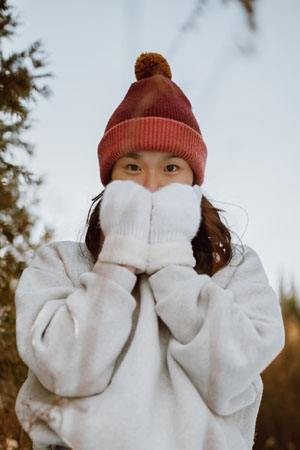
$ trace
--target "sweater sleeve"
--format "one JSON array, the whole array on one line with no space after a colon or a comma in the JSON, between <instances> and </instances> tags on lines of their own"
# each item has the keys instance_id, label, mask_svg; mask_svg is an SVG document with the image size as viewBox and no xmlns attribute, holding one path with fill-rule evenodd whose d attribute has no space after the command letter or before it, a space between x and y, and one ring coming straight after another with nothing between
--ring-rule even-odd
<instances>
[{"instance_id":1,"label":"sweater sleeve","mask_svg":"<svg viewBox=\"0 0 300 450\"><path fill-rule=\"evenodd\" d=\"M151 276L150 281L156 301L156 312L169 328L172 334L169 344L168 351L187 374L210 409L220 415L229 415L254 402L259 389L258 376L282 350L284 343L284 329L280 307L276 295L270 286L259 258L255 252L246 246L245 254L242 262L235 267L226 267L212 278L207 275L199 275L191 268L180 266L168 266Z\"/></svg>"},{"instance_id":2,"label":"sweater sleeve","mask_svg":"<svg viewBox=\"0 0 300 450\"><path fill-rule=\"evenodd\" d=\"M25 363L34 373L44 387L55 394L68 397L93 395L104 390L110 381L116 360L128 338L132 325L132 314L137 303L131 293L137 277L126 269L116 265L97 262L92 270L81 273L75 283L68 275L69 268L77 264L70 256L64 259L56 245L48 244L39 249L29 267L23 272L17 288L15 300L16 306L16 326L18 351Z\"/></svg>"}]
</instances>

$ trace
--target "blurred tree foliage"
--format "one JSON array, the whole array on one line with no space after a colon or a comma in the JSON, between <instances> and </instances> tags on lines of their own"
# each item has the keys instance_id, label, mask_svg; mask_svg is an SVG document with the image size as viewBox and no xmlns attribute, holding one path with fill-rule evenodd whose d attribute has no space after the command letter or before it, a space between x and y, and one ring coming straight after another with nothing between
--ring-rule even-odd
<instances>
[{"instance_id":1,"label":"blurred tree foliage","mask_svg":"<svg viewBox=\"0 0 300 450\"><path fill-rule=\"evenodd\" d=\"M207 8L213 0L196 0L193 7L181 25L178 30L177 36L175 36L168 50L168 54L177 52L179 45L182 45L182 34L193 31L197 26L199 17L204 15L207 10ZM253 33L256 29L255 5L257 2L257 0L219 0L223 3L228 3L233 1L241 5L245 12L247 18L248 26ZM246 55L252 52L254 48L246 46L246 48L244 42L241 46L239 43L238 48Z\"/></svg>"},{"instance_id":2,"label":"blurred tree foliage","mask_svg":"<svg viewBox=\"0 0 300 450\"><path fill-rule=\"evenodd\" d=\"M295 288L292 286L289 293L285 293L283 288L280 289L280 298L285 325L286 339L285 347L281 353L270 366L266 369L262 375L264 386L263 396L257 422L256 433L257 434L255 443L254 450L300 450L300 416L299 412L300 396L300 360L299 356L300 342L300 299L297 297Z\"/></svg>"},{"instance_id":3,"label":"blurred tree foliage","mask_svg":"<svg viewBox=\"0 0 300 450\"><path fill-rule=\"evenodd\" d=\"M255 25L254 8L254 4L256 0L238 0L242 5L247 13L249 26L253 29L255 29ZM222 0L225 1L229 1L227 0Z\"/></svg>"},{"instance_id":4,"label":"blurred tree foliage","mask_svg":"<svg viewBox=\"0 0 300 450\"><path fill-rule=\"evenodd\" d=\"M186 31L192 29L194 26L198 16L203 14L205 7L211 0L197 0L195 5L187 19L181 27L181 31ZM234 0L241 4L247 14L248 22L249 27L254 31L256 27L254 5L257 0ZM229 3L229 0L221 0L225 3Z\"/></svg>"},{"instance_id":5,"label":"blurred tree foliage","mask_svg":"<svg viewBox=\"0 0 300 450\"><path fill-rule=\"evenodd\" d=\"M6 56L2 45L14 35L18 23L12 9L7 0L0 0L0 102L1 106L0 117L0 296L0 448L4 436L22 439L21 432L14 414L14 405L17 392L25 378L27 370L18 357L15 340L15 313L13 300L14 292L18 278L27 264L36 246L50 237L51 232L47 229L38 242L34 242L33 235L34 228L38 221L37 217L30 211L30 207L37 201L35 193L41 181L32 174L20 161L26 154L31 155L33 150L32 146L22 138L22 133L29 129L32 123L30 116L30 107L36 100L39 95L48 96L50 92L42 80L51 75L44 72L46 63L41 43L37 41L21 52L14 52Z\"/></svg>"}]
</instances>

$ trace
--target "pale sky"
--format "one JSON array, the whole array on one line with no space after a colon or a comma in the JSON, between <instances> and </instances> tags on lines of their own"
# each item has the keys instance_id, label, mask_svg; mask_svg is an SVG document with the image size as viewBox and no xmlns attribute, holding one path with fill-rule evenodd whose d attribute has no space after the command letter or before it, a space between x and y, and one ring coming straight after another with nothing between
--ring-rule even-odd
<instances>
[{"instance_id":1,"label":"pale sky","mask_svg":"<svg viewBox=\"0 0 300 450\"><path fill-rule=\"evenodd\" d=\"M154 51L162 54L168 59L173 75L173 81L179 85L190 100L208 149L208 159L203 191L219 206L229 212L227 216L230 226L239 233L244 243L253 247L260 256L272 286L277 290L280 274L288 284L293 276L300 290L299 254L300 250L300 183L299 179L300 155L299 121L300 115L300 0L262 0L257 2L256 15L258 29L255 33L249 32L244 12L236 1L209 0L198 18L193 12L198 0L88 0L84 2L77 0L11 0L11 4L16 6L23 24L18 30L18 38L12 42L12 48L22 48L34 40L41 39L48 54L49 69L55 76L49 83L53 93L50 100L40 100L34 110L35 125L27 136L36 146L35 155L28 165L37 174L43 176L45 181L40 193L41 201L36 211L44 221L55 229L54 240L77 240L83 228L91 198L101 192L97 154L97 147L109 118L123 98L134 79L134 63L140 53ZM184 33L180 30L189 18L194 18L192 29ZM239 46L249 49L247 53L240 51Z\"/></svg>"}]
</instances>

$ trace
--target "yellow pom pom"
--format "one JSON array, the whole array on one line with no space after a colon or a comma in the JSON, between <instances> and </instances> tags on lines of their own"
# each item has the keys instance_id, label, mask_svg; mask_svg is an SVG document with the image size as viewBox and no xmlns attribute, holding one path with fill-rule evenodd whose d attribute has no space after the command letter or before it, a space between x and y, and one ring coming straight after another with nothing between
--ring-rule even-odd
<instances>
[{"instance_id":1,"label":"yellow pom pom","mask_svg":"<svg viewBox=\"0 0 300 450\"><path fill-rule=\"evenodd\" d=\"M166 59L162 55L155 53L143 53L136 59L135 70L135 74L138 81L144 78L149 77L153 75L160 74L166 76L171 79L172 77L171 71L168 63Z\"/></svg>"}]
</instances>

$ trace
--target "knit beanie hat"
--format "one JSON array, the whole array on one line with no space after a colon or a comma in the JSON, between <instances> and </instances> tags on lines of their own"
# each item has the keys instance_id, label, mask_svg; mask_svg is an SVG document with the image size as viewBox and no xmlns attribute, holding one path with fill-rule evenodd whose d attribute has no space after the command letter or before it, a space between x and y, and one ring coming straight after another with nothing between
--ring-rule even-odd
<instances>
[{"instance_id":1,"label":"knit beanie hat","mask_svg":"<svg viewBox=\"0 0 300 450\"><path fill-rule=\"evenodd\" d=\"M98 146L98 154L101 180L104 187L110 180L110 176L114 163L123 155L130 152L143 151L153 151L168 152L182 157L191 167L195 175L197 184L201 185L203 181L207 154L206 146L203 140L199 126L192 111L191 104L183 92L171 79L171 70L165 58L157 53L143 53L137 60L135 66L135 73L137 81L132 84L123 100L111 117L106 127L104 135Z\"/></svg>"}]
</instances>

